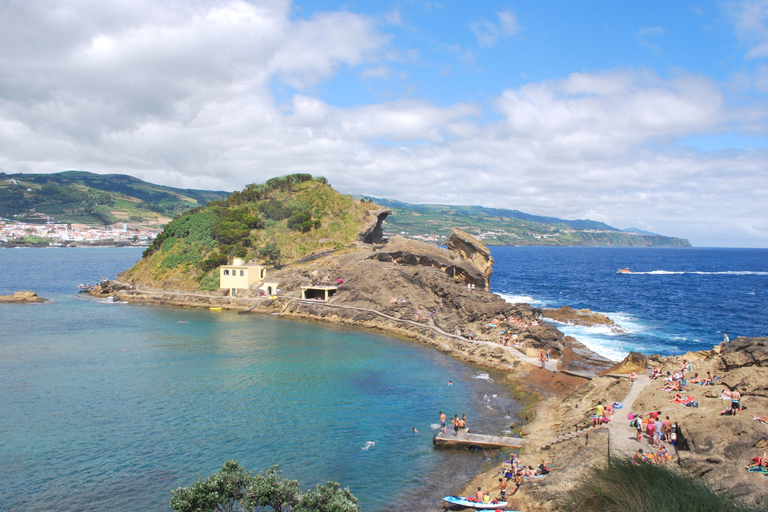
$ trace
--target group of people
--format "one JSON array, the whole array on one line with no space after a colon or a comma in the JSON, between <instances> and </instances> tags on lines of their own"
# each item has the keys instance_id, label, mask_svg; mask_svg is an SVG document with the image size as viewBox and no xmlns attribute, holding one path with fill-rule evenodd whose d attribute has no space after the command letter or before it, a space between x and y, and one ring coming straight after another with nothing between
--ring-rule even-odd
<instances>
[{"instance_id":1,"label":"group of people","mask_svg":"<svg viewBox=\"0 0 768 512\"><path fill-rule=\"evenodd\" d=\"M632 460L637 464L662 464L673 458L662 444L655 453L644 453L644 451L641 447L634 455Z\"/></svg>"},{"instance_id":2,"label":"group of people","mask_svg":"<svg viewBox=\"0 0 768 512\"><path fill-rule=\"evenodd\" d=\"M533 478L549 474L551 470L547 464L543 461L535 468L521 463L516 455L512 454L510 460L505 462L510 467L502 467L502 474L503 478L499 479L501 489L500 494L500 499L505 499L506 495L507 481L513 480L515 487L510 496L515 494L523 482L523 478Z\"/></svg>"},{"instance_id":3,"label":"group of people","mask_svg":"<svg viewBox=\"0 0 768 512\"><path fill-rule=\"evenodd\" d=\"M517 334L512 333L510 329L506 329L502 331L501 330L499 338L499 343L504 346L508 346L511 340L512 346L519 346L523 343L519 339Z\"/></svg>"},{"instance_id":4,"label":"group of people","mask_svg":"<svg viewBox=\"0 0 768 512\"><path fill-rule=\"evenodd\" d=\"M601 400L595 408L595 413L592 417L591 421L593 426L599 426L602 424L610 422L612 420L615 409L615 403L603 405Z\"/></svg>"},{"instance_id":5,"label":"group of people","mask_svg":"<svg viewBox=\"0 0 768 512\"><path fill-rule=\"evenodd\" d=\"M460 429L467 427L467 419L465 414L462 414L460 419L457 414L449 420L453 428L454 433L454 437L457 437ZM441 433L447 435L447 416L441 411L439 412L440 420L440 425ZM448 385L452 386L452 382Z\"/></svg>"},{"instance_id":6,"label":"group of people","mask_svg":"<svg viewBox=\"0 0 768 512\"><path fill-rule=\"evenodd\" d=\"M670 420L668 415L665 421L661 421L661 411L653 411L646 414L644 419L642 414L638 414L634 413L630 414L631 420L630 425L636 429L636 441L642 442L643 432L647 433L650 442L657 447L663 447L662 442L666 441L674 445L677 440L677 432L678 428L677 423Z\"/></svg>"},{"instance_id":7,"label":"group of people","mask_svg":"<svg viewBox=\"0 0 768 512\"><path fill-rule=\"evenodd\" d=\"M506 320L511 324L516 325L519 327L525 328L531 326L539 326L538 320L534 319L529 323L522 319L512 316L511 316Z\"/></svg>"}]
</instances>

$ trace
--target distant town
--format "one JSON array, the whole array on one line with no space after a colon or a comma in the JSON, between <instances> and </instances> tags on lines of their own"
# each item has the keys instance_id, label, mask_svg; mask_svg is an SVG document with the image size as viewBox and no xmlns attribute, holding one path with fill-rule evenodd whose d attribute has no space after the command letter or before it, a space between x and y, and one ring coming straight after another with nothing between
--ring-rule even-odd
<instances>
[{"instance_id":1,"label":"distant town","mask_svg":"<svg viewBox=\"0 0 768 512\"><path fill-rule=\"evenodd\" d=\"M4 247L29 246L45 247L110 246L148 246L162 230L156 229L130 228L127 223L120 223L110 226L98 226L55 222L45 214L37 214L39 223L23 222L0 218L0 245Z\"/></svg>"}]
</instances>

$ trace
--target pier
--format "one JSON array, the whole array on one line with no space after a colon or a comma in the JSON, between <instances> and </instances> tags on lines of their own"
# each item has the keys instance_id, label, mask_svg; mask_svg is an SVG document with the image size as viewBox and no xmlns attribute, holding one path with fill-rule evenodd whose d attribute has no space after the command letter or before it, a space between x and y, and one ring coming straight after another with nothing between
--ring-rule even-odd
<instances>
[{"instance_id":1,"label":"pier","mask_svg":"<svg viewBox=\"0 0 768 512\"><path fill-rule=\"evenodd\" d=\"M475 447L483 449L514 448L520 448L527 441L524 439L506 436L495 436L469 433L468 431L460 431L457 437L451 431L447 434L440 433L432 437L434 446L449 448L468 448Z\"/></svg>"}]
</instances>

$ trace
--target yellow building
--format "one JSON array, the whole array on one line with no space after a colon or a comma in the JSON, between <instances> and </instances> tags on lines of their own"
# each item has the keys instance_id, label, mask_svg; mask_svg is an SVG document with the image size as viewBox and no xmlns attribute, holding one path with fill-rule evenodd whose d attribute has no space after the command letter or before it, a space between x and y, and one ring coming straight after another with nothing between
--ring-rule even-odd
<instances>
[{"instance_id":1,"label":"yellow building","mask_svg":"<svg viewBox=\"0 0 768 512\"><path fill-rule=\"evenodd\" d=\"M245 264L244 260L239 258L235 258L232 265L224 265L220 266L220 288L225 289L229 289L232 296L236 295L237 290L248 290L252 289L254 284L263 282L266 276L266 268L261 265L255 265Z\"/></svg>"}]
</instances>

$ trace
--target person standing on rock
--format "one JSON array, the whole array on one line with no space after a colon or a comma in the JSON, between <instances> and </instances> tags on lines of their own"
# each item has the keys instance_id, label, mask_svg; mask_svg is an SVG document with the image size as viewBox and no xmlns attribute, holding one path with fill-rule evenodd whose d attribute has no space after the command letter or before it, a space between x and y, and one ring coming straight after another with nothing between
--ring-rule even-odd
<instances>
[{"instance_id":1,"label":"person standing on rock","mask_svg":"<svg viewBox=\"0 0 768 512\"><path fill-rule=\"evenodd\" d=\"M447 434L446 429L446 422L447 418L445 414L441 411L440 412L440 423L441 433L443 434Z\"/></svg>"},{"instance_id":2,"label":"person standing on rock","mask_svg":"<svg viewBox=\"0 0 768 512\"><path fill-rule=\"evenodd\" d=\"M737 387L734 387L731 393L731 401L732 399L731 410L732 410L731 414L734 415L740 410L741 410L741 406L740 402L742 396Z\"/></svg>"}]
</instances>

